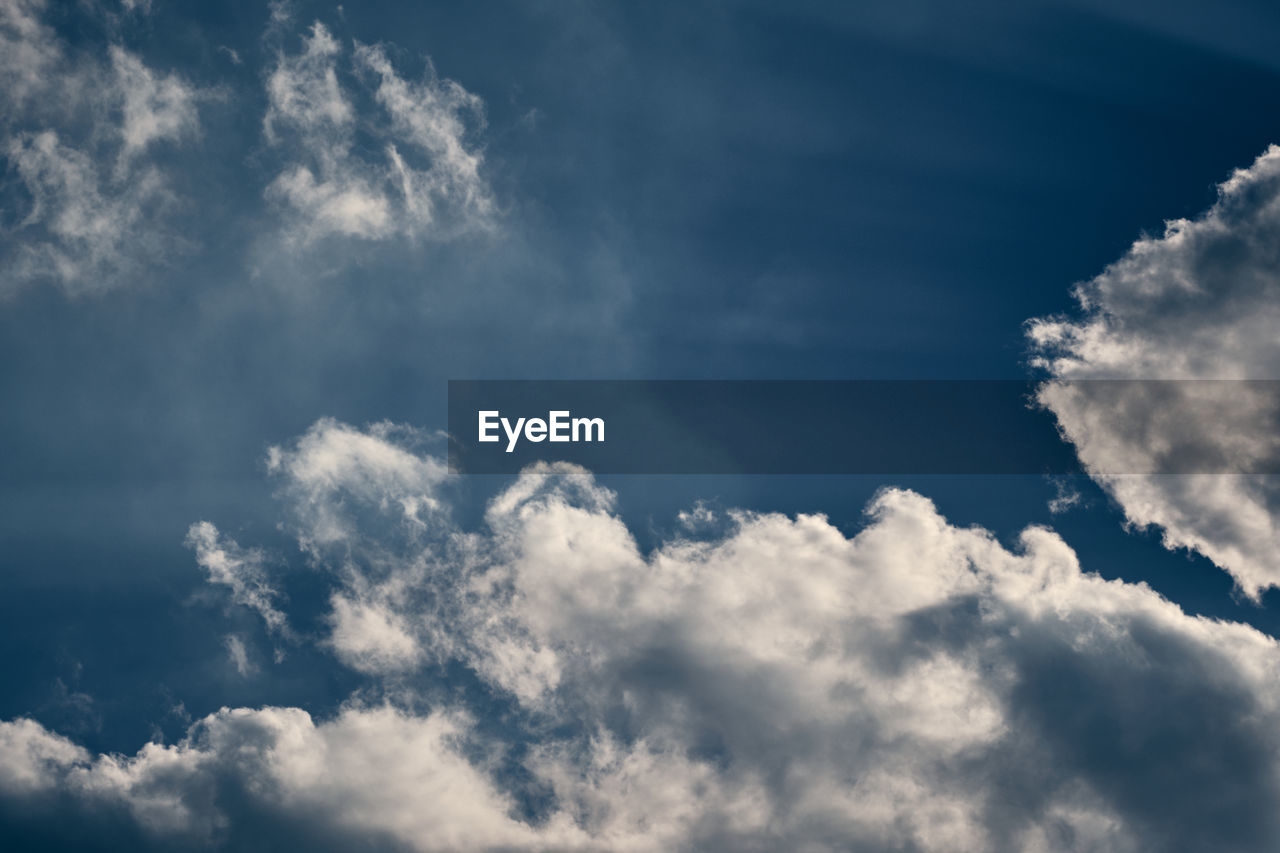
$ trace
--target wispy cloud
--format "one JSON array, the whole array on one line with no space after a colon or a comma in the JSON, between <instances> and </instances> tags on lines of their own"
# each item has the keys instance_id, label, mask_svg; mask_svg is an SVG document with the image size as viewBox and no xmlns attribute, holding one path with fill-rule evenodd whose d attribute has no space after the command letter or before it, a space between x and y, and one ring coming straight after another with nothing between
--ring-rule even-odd
<instances>
[{"instance_id":1,"label":"wispy cloud","mask_svg":"<svg viewBox=\"0 0 1280 853\"><path fill-rule=\"evenodd\" d=\"M284 164L266 193L286 213L285 233L292 244L304 246L330 234L378 241L393 238L441 240L492 228L496 211L491 191L481 172L483 157L473 137L483 125L482 101L454 81L439 79L429 66L425 78L412 83L399 77L381 47L356 44L350 52L321 23L314 23L297 53L280 52L267 78L268 109L264 121L264 136L283 154ZM380 109L360 111L357 105L370 96ZM370 139L357 146L357 130ZM377 86L366 85L371 75ZM363 97L353 97L352 87Z\"/></svg>"},{"instance_id":2,"label":"wispy cloud","mask_svg":"<svg viewBox=\"0 0 1280 853\"><path fill-rule=\"evenodd\" d=\"M60 71L64 58L62 46L53 31L41 21L40 17L45 7L43 0L0 0L0 79L3 83L4 96L8 109L19 109L29 106L34 97L46 91L53 76Z\"/></svg>"},{"instance_id":3,"label":"wispy cloud","mask_svg":"<svg viewBox=\"0 0 1280 853\"><path fill-rule=\"evenodd\" d=\"M327 645L349 666L366 673L397 673L412 669L427 659L427 647L444 642L439 622L429 617L432 604L430 576L437 567L436 562L423 559L405 563L396 543L425 543L448 529L448 507L439 497L448 472L437 459L412 452L425 438L411 429L381 423L363 431L332 420L321 420L291 446L270 448L267 462L290 506L292 529L300 545L316 565L327 568L341 584L331 597Z\"/></svg>"},{"instance_id":4,"label":"wispy cloud","mask_svg":"<svg viewBox=\"0 0 1280 853\"><path fill-rule=\"evenodd\" d=\"M30 283L48 280L72 295L98 292L145 279L151 267L164 264L190 244L189 238L175 234L167 222L179 200L171 188L170 176L146 155L156 143L189 141L200 136L197 102L207 94L173 74L158 73L121 45L110 45L105 58L71 50L40 19L43 3L5 0L0 6L0 77L4 82L4 154L26 194L13 202L23 212L3 236L10 257L0 278L0 295L9 294Z\"/></svg>"},{"instance_id":5,"label":"wispy cloud","mask_svg":"<svg viewBox=\"0 0 1280 853\"><path fill-rule=\"evenodd\" d=\"M234 603L252 609L260 615L271 632L286 637L291 634L285 615L276 606L281 596L267 578L264 555L260 550L242 548L233 540L221 536L215 526L207 522L199 522L190 527L185 544L195 551L196 561L206 571L208 583L227 587Z\"/></svg>"},{"instance_id":6,"label":"wispy cloud","mask_svg":"<svg viewBox=\"0 0 1280 853\"><path fill-rule=\"evenodd\" d=\"M242 676L247 676L256 672L258 668L250 661L247 647L239 635L229 634L224 638L229 660L236 670Z\"/></svg>"},{"instance_id":7,"label":"wispy cloud","mask_svg":"<svg viewBox=\"0 0 1280 853\"><path fill-rule=\"evenodd\" d=\"M196 107L197 91L175 75L160 75L147 68L138 57L117 46L110 49L110 59L117 93L122 102L122 121L119 129L123 144L121 157L130 158L138 155L154 142L164 140L177 140L198 135L199 127Z\"/></svg>"},{"instance_id":8,"label":"wispy cloud","mask_svg":"<svg viewBox=\"0 0 1280 853\"><path fill-rule=\"evenodd\" d=\"M20 213L2 235L8 262L0 279L0 296L36 282L51 282L74 296L155 280L156 273L199 244L199 235L178 231L175 215L195 202L180 195L158 147L190 145L201 138L200 104L215 95L174 73L158 71L120 43L108 44L100 56L87 47L73 47L42 21L47 9L39 0L1 0L0 11L0 82L4 82L3 152L19 183L9 200ZM438 77L430 64L418 80L401 77L382 46L340 42L318 21L303 36L298 50L277 49L264 73L267 103L262 125L265 142L279 162L265 181L264 197L279 219L271 250L284 246L299 256L325 237L436 242L493 230L499 218L494 195L486 177L480 136L484 128L483 101L456 82ZM293 21L286 5L272 7L267 42L280 42ZM237 51L225 48L233 63L240 64Z\"/></svg>"}]
</instances>

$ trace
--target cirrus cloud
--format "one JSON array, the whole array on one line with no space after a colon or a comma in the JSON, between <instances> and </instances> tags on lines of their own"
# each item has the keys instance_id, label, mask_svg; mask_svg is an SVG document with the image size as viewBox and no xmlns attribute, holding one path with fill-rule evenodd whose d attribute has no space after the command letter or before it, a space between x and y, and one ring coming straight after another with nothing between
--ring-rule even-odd
<instances>
[{"instance_id":1,"label":"cirrus cloud","mask_svg":"<svg viewBox=\"0 0 1280 853\"><path fill-rule=\"evenodd\" d=\"M491 228L496 211L492 193L481 172L483 157L472 137L483 125L483 103L455 81L438 78L429 63L423 79L413 82L400 77L381 46L356 43L348 60L346 49L321 22L315 22L296 53L280 52L267 77L268 108L263 127L268 143L282 152L283 166L265 192L286 214L286 238L297 247L330 235L382 241L393 237L441 240ZM371 97L378 110L361 110L360 103Z\"/></svg>"},{"instance_id":2,"label":"cirrus cloud","mask_svg":"<svg viewBox=\"0 0 1280 853\"><path fill-rule=\"evenodd\" d=\"M193 243L170 227L170 216L182 201L172 189L172 175L148 155L159 143L182 144L200 137L198 103L212 94L175 75L158 72L120 44L108 44L105 58L86 50L72 50L42 18L46 10L41 0L4 0L0 5L0 75L6 85L0 101L4 108L0 126L5 142L0 150L22 187L10 200L19 217L1 233L8 257L0 283L0 295L10 295L33 282L50 282L72 295L98 293L146 278L149 269L165 265Z\"/></svg>"}]
</instances>

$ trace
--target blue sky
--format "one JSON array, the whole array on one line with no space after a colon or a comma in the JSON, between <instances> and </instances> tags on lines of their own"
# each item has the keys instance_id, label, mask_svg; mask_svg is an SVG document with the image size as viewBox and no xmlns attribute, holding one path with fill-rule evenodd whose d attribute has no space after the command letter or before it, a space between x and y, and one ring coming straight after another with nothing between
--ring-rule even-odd
<instances>
[{"instance_id":1,"label":"blue sky","mask_svg":"<svg viewBox=\"0 0 1280 853\"><path fill-rule=\"evenodd\" d=\"M1214 849L1273 849L1275 650L1272 487L1026 477L438 477L448 378L1272 378L1276 169L1279 8L1247 3L746 3L186 4L0 0L0 391L0 662L0 830L19 848L179 849L314 844L395 849ZM1142 453L1144 443L1067 428L1083 455ZM755 624L758 636L808 636L808 655L734 629ZM357 779L368 799L302 778ZM583 566L546 543L586 542ZM1063 424L1086 424L1090 410L1061 405ZM1198 441L1226 441L1211 425L1188 424ZM414 818L412 804L434 796L447 806ZM722 597L741 578L746 602Z\"/></svg>"}]
</instances>

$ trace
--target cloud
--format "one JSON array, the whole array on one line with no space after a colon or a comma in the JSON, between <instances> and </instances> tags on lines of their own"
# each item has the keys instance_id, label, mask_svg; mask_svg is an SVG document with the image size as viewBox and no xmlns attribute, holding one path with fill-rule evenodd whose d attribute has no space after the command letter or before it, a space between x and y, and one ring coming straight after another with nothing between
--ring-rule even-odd
<instances>
[{"instance_id":1,"label":"cloud","mask_svg":"<svg viewBox=\"0 0 1280 853\"><path fill-rule=\"evenodd\" d=\"M149 227L174 203L158 170L146 169L117 180L102 174L94 158L75 148L63 144L56 133L47 131L34 135L18 135L9 139L6 155L31 196L31 204L18 229L26 239L15 247L5 288L45 277L58 281L68 293L79 294L110 287L142 272L148 259L162 256L171 241Z\"/></svg>"},{"instance_id":2,"label":"cloud","mask_svg":"<svg viewBox=\"0 0 1280 853\"><path fill-rule=\"evenodd\" d=\"M25 791L57 791L88 807L124 809L158 839L193 836L234 843L246 827L342 834L347 847L391 842L419 850L815 850L1022 851L1271 849L1280 839L1273 805L1280 792L1280 653L1275 640L1247 626L1190 616L1142 584L1109 581L1082 571L1072 550L1053 531L1031 526L1008 548L983 529L951 526L921 494L888 488L870 504L864 527L851 538L822 516L727 511L717 532L694 539L677 536L644 553L615 510L616 496L579 468L537 465L492 498L482 523L465 530L449 519L449 480L413 431L383 424L364 430L326 420L270 457L288 519L312 566L331 580L332 636L321 638L340 663L366 674L367 687L327 720L293 708L224 709L195 724L179 744L149 744L132 757L90 755L28 721L0 756ZM471 671L492 695L483 701L432 687L436 663Z\"/></svg>"},{"instance_id":3,"label":"cloud","mask_svg":"<svg viewBox=\"0 0 1280 853\"><path fill-rule=\"evenodd\" d=\"M340 589L332 594L329 645L344 663L366 673L393 673L412 668L427 658L424 644L447 646L440 623L430 617L435 603L429 578L440 569L440 561L421 553L407 560L405 554L449 530L448 509L439 496L448 479L446 466L436 458L415 453L412 448L428 439L413 430L390 424L377 424L365 432L329 419L320 421L291 446L270 448L267 467L278 479L291 511L292 529L305 553L340 580Z\"/></svg>"},{"instance_id":4,"label":"cloud","mask_svg":"<svg viewBox=\"0 0 1280 853\"><path fill-rule=\"evenodd\" d=\"M53 31L39 20L45 5L43 0L0 0L0 77L8 106L12 109L28 106L32 98L46 90L51 76L63 60L63 51Z\"/></svg>"},{"instance_id":5,"label":"cloud","mask_svg":"<svg viewBox=\"0 0 1280 853\"><path fill-rule=\"evenodd\" d=\"M1066 478L1054 478L1052 482L1055 490L1055 496L1048 501L1047 507L1052 515L1059 515L1081 505L1083 498L1079 490Z\"/></svg>"},{"instance_id":6,"label":"cloud","mask_svg":"<svg viewBox=\"0 0 1280 853\"><path fill-rule=\"evenodd\" d=\"M119 95L123 100L120 132L123 142L122 157L132 157L142 152L153 142L161 140L177 140L198 134L199 127L196 106L197 92L175 75L157 75L143 64L140 59L117 45L110 49L111 65Z\"/></svg>"},{"instance_id":7,"label":"cloud","mask_svg":"<svg viewBox=\"0 0 1280 853\"><path fill-rule=\"evenodd\" d=\"M420 662L424 655L417 639L408 628L394 601L380 601L377 595L352 596L336 593L331 599L331 644L341 661L352 668L369 673L388 673L411 668Z\"/></svg>"},{"instance_id":8,"label":"cloud","mask_svg":"<svg viewBox=\"0 0 1280 853\"><path fill-rule=\"evenodd\" d=\"M20 215L2 234L8 255L0 282L0 295L9 295L35 281L51 281L72 296L98 292L139 281L157 264L162 265L189 247L190 241L175 233L168 221L180 203L167 172L146 156L160 142L180 143L199 137L197 102L208 95L175 75L157 73L121 45L109 45L106 61L83 51L72 52L41 19L44 3L2 0L0 10L0 78L5 84L0 100L5 112L0 122L4 155L24 191L9 200Z\"/></svg>"},{"instance_id":9,"label":"cloud","mask_svg":"<svg viewBox=\"0 0 1280 853\"><path fill-rule=\"evenodd\" d=\"M59 774L66 768L89 760L87 751L63 737L48 732L39 724L29 719L18 719L13 721L0 721L0 790L8 794L27 794L48 790L57 784Z\"/></svg>"},{"instance_id":10,"label":"cloud","mask_svg":"<svg viewBox=\"0 0 1280 853\"><path fill-rule=\"evenodd\" d=\"M459 751L472 726L466 716L442 712L413 717L389 707L348 707L333 719L317 725L301 708L222 709L195 723L182 741L174 745L149 744L133 756L100 755L91 760L85 751L27 719L0 724L0 779L29 794L57 787L88 805L121 807L148 830L160 836L206 842L224 838L232 830L217 805L218 785L237 785L287 820L320 822L336 830L356 830L435 850L514 849L527 846L539 833L508 816L512 804Z\"/></svg>"},{"instance_id":11,"label":"cloud","mask_svg":"<svg viewBox=\"0 0 1280 853\"><path fill-rule=\"evenodd\" d=\"M184 544L195 551L197 563L207 572L207 582L229 588L233 602L256 611L272 633L287 637L291 634L286 617L275 605L281 596L270 584L266 575L264 554L256 549L243 549L233 540L222 537L216 527L208 522L199 522L190 527Z\"/></svg>"},{"instance_id":12,"label":"cloud","mask_svg":"<svg viewBox=\"0 0 1280 853\"><path fill-rule=\"evenodd\" d=\"M247 649L242 639L234 634L229 634L224 639L227 649L229 660L241 676L247 676L256 672L257 668L249 658Z\"/></svg>"},{"instance_id":13,"label":"cloud","mask_svg":"<svg viewBox=\"0 0 1280 853\"><path fill-rule=\"evenodd\" d=\"M410 532L425 532L447 509L436 496L448 477L447 466L437 458L416 454L413 448L426 439L412 429L382 422L364 431L331 419L321 419L291 446L269 448L267 460L268 471L281 478L283 492L293 513L302 545L318 555L330 547L354 548L361 533L358 514L364 508L393 518L399 526Z\"/></svg>"},{"instance_id":14,"label":"cloud","mask_svg":"<svg viewBox=\"0 0 1280 853\"><path fill-rule=\"evenodd\" d=\"M263 127L268 143L281 151L284 161L266 196L285 212L287 238L299 247L331 235L377 240L398 238L443 240L491 228L496 210L490 189L481 172L483 157L471 138L483 124L483 102L454 81L438 79L430 65L421 81L409 82L398 75L381 47L355 44L351 57L323 24L315 22L297 54L280 53L266 80L268 104ZM379 111L357 107L371 96ZM357 143L357 132L370 137Z\"/></svg>"},{"instance_id":15,"label":"cloud","mask_svg":"<svg viewBox=\"0 0 1280 853\"><path fill-rule=\"evenodd\" d=\"M1091 475L1118 501L1131 524L1161 527L1167 547L1196 550L1230 573L1249 597L1280 583L1280 534L1275 511L1280 499L1276 478L1258 472L1276 471L1280 454L1280 392L1271 381L1280 369L1280 256L1280 147L1273 146L1248 168L1238 170L1220 186L1217 202L1198 218L1170 221L1162 235L1143 237L1119 260L1075 290L1080 309L1076 316L1041 318L1028 325L1036 363L1054 379L1040 394ZM1179 382L1143 383L1076 382L1095 379L1190 380Z\"/></svg>"},{"instance_id":16,"label":"cloud","mask_svg":"<svg viewBox=\"0 0 1280 853\"><path fill-rule=\"evenodd\" d=\"M220 94L151 67L120 43L108 43L101 52L70 44L44 22L47 7L39 0L0 0L0 151L19 180L6 191L5 204L18 213L4 225L5 272L0 275L0 295L10 295L35 282L50 282L76 297L145 281L194 247L196 242L175 225L176 216L187 204L160 148L179 149L201 139L200 104ZM401 77L381 45L342 44L317 21L294 53L279 50L265 73L267 104L262 126L267 146L278 158L263 193L282 223L272 239L300 252L326 237L342 236L365 240L443 241L494 229L498 210L486 176L479 136L485 124L482 99L451 80L439 78L430 64L417 80ZM285 5L273 5L267 39L279 41L289 20ZM234 63L239 54L225 50Z\"/></svg>"}]
</instances>

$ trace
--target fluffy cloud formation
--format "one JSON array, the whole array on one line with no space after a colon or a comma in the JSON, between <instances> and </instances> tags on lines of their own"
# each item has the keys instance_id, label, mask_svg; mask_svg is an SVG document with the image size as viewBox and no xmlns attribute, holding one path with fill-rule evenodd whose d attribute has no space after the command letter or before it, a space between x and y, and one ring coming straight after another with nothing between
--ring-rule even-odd
<instances>
[{"instance_id":1,"label":"fluffy cloud formation","mask_svg":"<svg viewBox=\"0 0 1280 853\"><path fill-rule=\"evenodd\" d=\"M66 767L88 762L88 752L64 738L47 731L36 722L26 719L19 719L11 722L0 722L0 790L8 794L29 794L48 790L57 784L62 773Z\"/></svg>"},{"instance_id":2,"label":"fluffy cloud formation","mask_svg":"<svg viewBox=\"0 0 1280 853\"><path fill-rule=\"evenodd\" d=\"M1280 390L1272 381L1280 369L1280 254L1280 148L1272 147L1249 168L1239 170L1220 186L1217 203L1197 219L1169 221L1163 235L1140 238L1125 256L1076 290L1080 315L1033 320L1028 330L1039 365L1054 378L1041 392L1041 401L1056 415L1065 437L1074 444L1084 466L1122 506L1130 523L1161 527L1167 547L1194 549L1228 571L1250 597L1280 583L1280 534L1275 507L1280 506L1280 483L1265 473L1280 470ZM1175 382L1091 382L1097 380L1186 380Z\"/></svg>"},{"instance_id":3,"label":"fluffy cloud formation","mask_svg":"<svg viewBox=\"0 0 1280 853\"><path fill-rule=\"evenodd\" d=\"M234 831L218 808L218 786L229 783L242 787L262 805L295 822L319 821L335 830L356 830L409 843L428 838L431 850L508 849L529 844L536 832L506 815L512 804L493 789L482 770L473 766L459 751L471 724L463 716L444 713L410 716L388 707L350 708L318 726L306 712L297 708L223 709L193 724L187 737L175 745L149 744L132 757L104 755L91 759L82 749L28 720L0 723L0 779L10 791L32 796L55 787L97 807L116 806L126 810L141 826L159 836L188 843L208 843Z\"/></svg>"},{"instance_id":4,"label":"fluffy cloud formation","mask_svg":"<svg viewBox=\"0 0 1280 853\"><path fill-rule=\"evenodd\" d=\"M483 102L454 81L439 79L429 64L424 79L414 83L399 77L381 47L356 43L350 55L322 23L315 22L297 54L281 52L267 79L268 110L263 123L267 140L284 152L284 166L267 189L267 196L289 213L287 232L291 240L303 246L331 234L379 241L393 237L447 239L490 227L495 210L490 188L480 173L482 155L469 138L483 123ZM361 109L358 105L370 97L380 110Z\"/></svg>"},{"instance_id":5,"label":"fluffy cloud formation","mask_svg":"<svg viewBox=\"0 0 1280 853\"><path fill-rule=\"evenodd\" d=\"M1010 550L982 529L953 527L918 493L887 489L869 506L866 526L850 539L823 517L734 512L699 526L723 531L705 538L673 538L646 555L615 511L615 496L582 470L541 466L528 471L491 501L481 526L467 531L448 520L448 479L411 431L381 425L365 432L328 420L270 456L290 521L313 566L333 581L332 648L340 661L367 674L383 699L353 698L334 717L317 721L298 708L224 709L197 723L177 745L150 744L131 757L93 756L28 720L0 728L0 779L12 797L68 796L82 803L125 810L156 839L201 837L234 845L246 826L341 836L328 845L385 844L420 850L810 850L1023 851L1272 849L1280 840L1273 804L1280 793L1280 650L1274 640L1247 626L1189 616L1148 588L1083 573L1071 549L1050 530L1029 527ZM493 696L485 708L455 691L431 691L437 661L470 670ZM504 708L501 726L481 725L493 702Z\"/></svg>"},{"instance_id":6,"label":"fluffy cloud formation","mask_svg":"<svg viewBox=\"0 0 1280 853\"><path fill-rule=\"evenodd\" d=\"M165 224L176 203L165 173L144 156L154 144L194 139L200 132L196 104L204 94L177 76L160 74L147 67L137 56L115 44L105 59L69 52L54 31L40 21L45 5L39 0L1 0L0 11L0 65L3 153L26 191L13 205L22 210L17 222L6 226L8 253L0 281L0 296L35 281L52 281L72 295L105 290L133 280L152 265L164 263L187 244Z\"/></svg>"}]
</instances>

